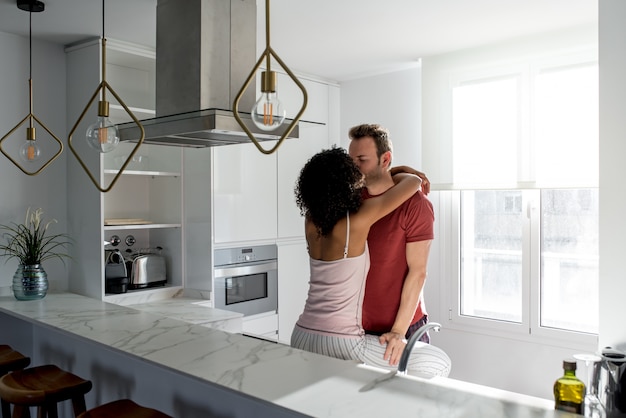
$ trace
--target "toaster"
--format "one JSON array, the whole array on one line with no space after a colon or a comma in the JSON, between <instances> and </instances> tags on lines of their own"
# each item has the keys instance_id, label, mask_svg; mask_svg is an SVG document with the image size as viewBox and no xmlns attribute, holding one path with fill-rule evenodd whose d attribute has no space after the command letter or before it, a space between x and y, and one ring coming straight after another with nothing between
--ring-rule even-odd
<instances>
[{"instance_id":1,"label":"toaster","mask_svg":"<svg viewBox=\"0 0 626 418\"><path fill-rule=\"evenodd\" d=\"M137 289L155 286L163 285L167 282L166 273L166 264L163 256L155 254L140 254L133 256L131 261L127 261L127 267L129 274L129 289Z\"/></svg>"}]
</instances>

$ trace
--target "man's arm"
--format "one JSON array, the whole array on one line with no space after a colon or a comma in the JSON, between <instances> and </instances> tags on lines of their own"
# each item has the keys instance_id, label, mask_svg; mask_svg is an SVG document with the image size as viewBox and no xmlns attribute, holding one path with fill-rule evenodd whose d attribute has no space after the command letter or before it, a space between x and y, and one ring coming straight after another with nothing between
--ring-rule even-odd
<instances>
[{"instance_id":1,"label":"man's arm","mask_svg":"<svg viewBox=\"0 0 626 418\"><path fill-rule=\"evenodd\" d=\"M406 333L410 325L418 305L419 297L423 289L427 274L427 264L431 242L431 240L413 242L406 244L406 256L409 269L403 285L400 304L392 329L387 333L380 336L379 340L381 344L388 344L383 359L389 360L389 364L393 366L398 364L406 343L405 338Z\"/></svg>"}]
</instances>

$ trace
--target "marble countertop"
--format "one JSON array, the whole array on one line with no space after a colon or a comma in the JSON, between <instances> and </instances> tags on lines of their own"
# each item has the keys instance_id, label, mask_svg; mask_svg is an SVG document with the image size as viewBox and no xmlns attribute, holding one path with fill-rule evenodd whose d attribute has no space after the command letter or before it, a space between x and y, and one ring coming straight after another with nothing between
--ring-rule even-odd
<instances>
[{"instance_id":1,"label":"marble countertop","mask_svg":"<svg viewBox=\"0 0 626 418\"><path fill-rule=\"evenodd\" d=\"M242 333L243 323L243 314L235 312L212 308L212 303L206 300L181 297L152 301L137 304L125 305L131 308L173 319L177 319L188 323L206 326L232 333Z\"/></svg>"},{"instance_id":2,"label":"marble countertop","mask_svg":"<svg viewBox=\"0 0 626 418\"><path fill-rule=\"evenodd\" d=\"M51 293L39 301L18 301L11 297L0 297L0 310L22 319L62 330L189 375L215 383L301 413L317 417L345 417L418 416L473 417L565 417L574 415L553 410L552 401L444 378L422 379L410 376L397 376L367 392L359 392L361 388L387 371L301 351L284 345L230 333L154 313L169 303L171 307L183 301L161 303L161 308L152 306L141 310L128 306L120 306L70 293Z\"/></svg>"}]
</instances>

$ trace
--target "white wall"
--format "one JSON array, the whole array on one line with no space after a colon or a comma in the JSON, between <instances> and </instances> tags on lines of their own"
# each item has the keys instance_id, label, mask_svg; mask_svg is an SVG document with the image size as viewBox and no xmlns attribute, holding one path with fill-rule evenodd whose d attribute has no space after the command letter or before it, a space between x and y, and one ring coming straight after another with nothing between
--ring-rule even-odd
<instances>
[{"instance_id":1,"label":"white wall","mask_svg":"<svg viewBox=\"0 0 626 418\"><path fill-rule=\"evenodd\" d=\"M365 78L357 79L341 83L341 104L340 145L347 148L349 143L348 132L352 126L365 123L378 123L389 129L394 146L394 165L409 165L419 169L422 161L421 146L421 67L417 64L396 72L381 74Z\"/></svg>"},{"instance_id":2,"label":"white wall","mask_svg":"<svg viewBox=\"0 0 626 418\"><path fill-rule=\"evenodd\" d=\"M61 233L66 231L66 187L65 170L67 149L60 157L37 176L26 176L2 154L0 154L0 223L5 224L12 222L20 223L24 221L26 209L30 207L43 209L47 218L54 218L59 222L50 227L52 233ZM33 85L33 114L45 124L62 142L66 143L66 135L65 110L66 106L65 57L63 47L55 44L33 40L33 69L32 73ZM28 38L0 32L0 118L0 137L5 135L29 113L28 87L29 67ZM51 289L67 289L67 270L59 260L54 259L45 262L44 267L48 273ZM5 263L5 257L0 257L0 291L7 291L18 264L17 260L13 259ZM3 142L3 148L15 158L17 154L12 154L26 137L27 122ZM50 156L58 150L52 144L53 140L40 125L35 124L37 141L43 152Z\"/></svg>"},{"instance_id":3,"label":"white wall","mask_svg":"<svg viewBox=\"0 0 626 418\"><path fill-rule=\"evenodd\" d=\"M626 328L623 321L626 316L626 306L623 297L626 292L626 276L624 263L626 228L626 192L624 186L626 147L626 127L624 123L626 112L626 82L624 78L626 70L626 4L623 0L599 0L599 28L600 126L600 250L600 347L610 346L626 348Z\"/></svg>"}]
</instances>

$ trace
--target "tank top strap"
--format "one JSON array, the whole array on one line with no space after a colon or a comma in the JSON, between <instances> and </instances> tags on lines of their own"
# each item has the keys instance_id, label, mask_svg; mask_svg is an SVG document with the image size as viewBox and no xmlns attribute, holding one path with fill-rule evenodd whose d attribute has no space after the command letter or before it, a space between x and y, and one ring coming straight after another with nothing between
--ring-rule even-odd
<instances>
[{"instance_id":1,"label":"tank top strap","mask_svg":"<svg viewBox=\"0 0 626 418\"><path fill-rule=\"evenodd\" d=\"M347 211L347 220L346 235L346 239L344 249L344 259L347 258L348 252L349 238L350 224L349 211Z\"/></svg>"}]
</instances>

